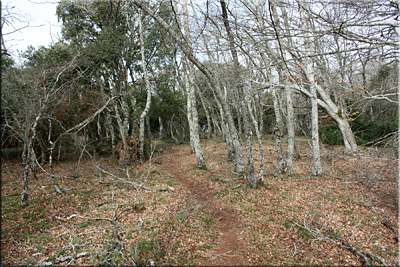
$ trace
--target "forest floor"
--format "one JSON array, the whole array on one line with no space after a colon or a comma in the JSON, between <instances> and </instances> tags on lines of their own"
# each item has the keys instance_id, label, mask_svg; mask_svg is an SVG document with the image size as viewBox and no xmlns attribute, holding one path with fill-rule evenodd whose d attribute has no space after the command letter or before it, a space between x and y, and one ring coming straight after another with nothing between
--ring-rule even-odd
<instances>
[{"instance_id":1,"label":"forest floor","mask_svg":"<svg viewBox=\"0 0 400 267\"><path fill-rule=\"evenodd\" d=\"M354 155L343 154L343 146L325 146L321 147L324 176L312 177L312 154L306 139L298 139L301 158L294 161L293 176L278 173L274 141L269 137L262 142L265 158L264 175L265 185L253 190L246 181L233 174L234 165L227 161L226 146L219 138L201 141L207 164L207 170L196 169L196 158L187 144L173 145L164 140L156 140L156 152L151 161L128 169L120 165L111 154L84 159L80 162L77 176L78 159L73 154L55 164L58 185L63 193L56 192L46 164L30 182L29 206L23 209L20 206L23 167L19 158L3 157L1 187L1 259L2 265L36 265L40 264L81 265L230 265L365 265L367 259L374 265L399 265L398 220L398 185L396 180L398 161L387 151L377 148L360 148L360 152ZM253 150L256 172L260 163L258 151Z\"/></svg>"}]
</instances>

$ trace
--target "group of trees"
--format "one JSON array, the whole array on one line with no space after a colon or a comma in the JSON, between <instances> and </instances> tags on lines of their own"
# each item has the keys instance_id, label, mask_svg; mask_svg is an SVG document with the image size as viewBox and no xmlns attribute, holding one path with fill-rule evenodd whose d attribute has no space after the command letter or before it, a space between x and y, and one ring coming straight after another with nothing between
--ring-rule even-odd
<instances>
[{"instance_id":1,"label":"group of trees","mask_svg":"<svg viewBox=\"0 0 400 267\"><path fill-rule=\"evenodd\" d=\"M93 153L100 153L107 146L117 153L124 164L146 160L146 145L155 137L171 136L178 142L188 137L199 168L206 168L206 162L201 148L200 137L209 137L213 133L221 133L226 141L228 160L233 162L238 175L246 174L250 186L255 187L257 179L263 180L263 154L261 140L264 133L273 133L275 137L279 172L292 173L292 163L296 153L295 134L309 135L312 140L314 175L322 174L319 149L320 139L333 144L340 140L348 153L358 151L357 143L370 144L398 140L398 96L397 39L398 3L394 1L361 1L347 0L335 1L279 0L196 1L190 0L152 1L133 0L127 1L75 1L61 0L57 8L57 16L62 22L62 39L48 47L30 48L23 53L24 63L17 65L2 47L2 145L22 143L23 147L22 155L25 167L22 206L28 205L28 175L48 160L54 182L56 176L52 168L53 153L60 152L64 147L73 146L89 154L87 147L93 147ZM253 163L252 144L253 135L258 139L261 166L256 176ZM246 147L246 165L241 148L241 138L244 134ZM287 150L285 159L281 139L285 133L287 137Z\"/></svg>"}]
</instances>

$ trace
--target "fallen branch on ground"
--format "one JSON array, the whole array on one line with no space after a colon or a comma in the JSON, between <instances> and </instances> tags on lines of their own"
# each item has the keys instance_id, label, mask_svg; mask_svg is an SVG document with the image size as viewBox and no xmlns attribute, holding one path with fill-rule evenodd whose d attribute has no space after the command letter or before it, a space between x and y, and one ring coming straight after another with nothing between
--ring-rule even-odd
<instances>
[{"instance_id":1,"label":"fallen branch on ground","mask_svg":"<svg viewBox=\"0 0 400 267\"><path fill-rule=\"evenodd\" d=\"M237 180L241 180L245 179L243 177L231 178L227 178L217 177L217 179L225 182L229 182Z\"/></svg>"},{"instance_id":2,"label":"fallen branch on ground","mask_svg":"<svg viewBox=\"0 0 400 267\"><path fill-rule=\"evenodd\" d=\"M49 259L46 260L48 261L40 262L39 261L39 265L42 266L48 266L56 264L59 264L68 261L70 261L69 264L73 261L80 258L89 256L92 253L88 252L82 252L80 253L79 253L75 256L65 256L59 259L57 259L49 261ZM37 253L31 256L35 256L39 253Z\"/></svg>"},{"instance_id":3,"label":"fallen branch on ground","mask_svg":"<svg viewBox=\"0 0 400 267\"><path fill-rule=\"evenodd\" d=\"M103 172L110 175L115 178L116 178L118 182L120 182L133 185L137 190L144 189L144 190L153 191L166 191L170 190L174 192L175 188L168 186L161 188L155 188L155 189L147 187L142 184L139 184L123 178L117 176L103 169L96 165L93 165L97 168Z\"/></svg>"},{"instance_id":4,"label":"fallen branch on ground","mask_svg":"<svg viewBox=\"0 0 400 267\"><path fill-rule=\"evenodd\" d=\"M308 226L306 222L306 218L304 218L303 222L298 218L292 214L284 211L280 209L279 211L288 215L295 219L293 222L298 226L307 231L317 240L324 240L329 241L333 243L342 248L347 249L351 251L355 254L362 258L367 266L373 266L371 260L373 257L380 260L385 266L387 266L384 260L378 256L367 253L368 254L363 253L355 247L350 244L336 233L335 231L324 224L320 222L314 220L316 213L312 216ZM311 227L311 225L316 224L322 227L321 228ZM321 232L323 230L328 231L328 233ZM341 241L339 242L336 241Z\"/></svg>"},{"instance_id":5,"label":"fallen branch on ground","mask_svg":"<svg viewBox=\"0 0 400 267\"><path fill-rule=\"evenodd\" d=\"M232 186L232 190L239 188L242 184L243 183L239 183L239 184L234 186L233 188Z\"/></svg>"}]
</instances>

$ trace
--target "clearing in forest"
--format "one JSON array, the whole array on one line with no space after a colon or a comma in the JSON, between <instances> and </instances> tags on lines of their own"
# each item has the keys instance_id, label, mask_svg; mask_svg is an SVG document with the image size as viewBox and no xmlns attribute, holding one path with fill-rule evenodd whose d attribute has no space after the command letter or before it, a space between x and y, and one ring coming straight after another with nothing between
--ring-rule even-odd
<instances>
[{"instance_id":1,"label":"clearing in forest","mask_svg":"<svg viewBox=\"0 0 400 267\"><path fill-rule=\"evenodd\" d=\"M226 145L219 138L201 142L207 163L207 170L196 169L196 156L191 153L189 145L172 146L166 141L157 141L156 150L150 162L131 168L121 167L111 154L85 160L80 163L79 177L76 176L77 161L71 157L58 163L55 167L61 194L55 190L47 169L37 172L36 178L31 178L29 206L22 210L20 206L21 180L23 169L19 158L4 157L2 163L2 208L1 259L4 264L15 265L59 264L90 265L94 264L131 265L266 265L360 265L369 262L375 265L398 265L399 250L398 241L398 191L395 168L398 164L389 153L379 149L363 149L356 155L344 155L342 146L322 148L323 177L311 177L312 155L307 142L299 142L301 158L295 160L292 177L277 173L275 145L271 140L263 140L265 154L264 181L257 189L251 189L245 180L235 176L232 163L227 162ZM257 171L259 155L253 151Z\"/></svg>"}]
</instances>

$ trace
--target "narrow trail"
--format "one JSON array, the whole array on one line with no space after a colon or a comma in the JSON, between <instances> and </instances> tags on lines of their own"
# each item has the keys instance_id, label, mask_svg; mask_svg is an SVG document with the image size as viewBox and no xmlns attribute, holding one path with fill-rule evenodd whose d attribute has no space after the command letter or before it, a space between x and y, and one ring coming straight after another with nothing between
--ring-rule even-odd
<instances>
[{"instance_id":1,"label":"narrow trail","mask_svg":"<svg viewBox=\"0 0 400 267\"><path fill-rule=\"evenodd\" d=\"M172 147L166 149L163 159L163 169L173 175L173 177L183 184L186 188L188 194L197 202L209 210L211 216L215 219L217 228L220 234L215 238L214 245L215 247L209 250L209 257L201 262L200 265L231 265L246 265L247 246L245 242L240 238L243 227L240 212L220 201L213 196L214 190L209 187L204 177L198 176L189 176L185 170L192 169L197 165L194 164L188 165L187 162L193 162L194 155L190 153L189 149L178 146Z\"/></svg>"}]
</instances>

